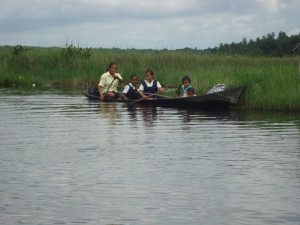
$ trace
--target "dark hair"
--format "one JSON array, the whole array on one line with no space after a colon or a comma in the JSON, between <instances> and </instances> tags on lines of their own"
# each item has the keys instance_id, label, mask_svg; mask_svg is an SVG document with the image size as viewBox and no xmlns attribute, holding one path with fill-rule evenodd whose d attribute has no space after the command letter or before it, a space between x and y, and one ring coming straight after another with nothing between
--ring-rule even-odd
<instances>
[{"instance_id":1,"label":"dark hair","mask_svg":"<svg viewBox=\"0 0 300 225\"><path fill-rule=\"evenodd\" d=\"M190 91L194 94L195 94L195 92L194 88L191 87L187 89L187 92Z\"/></svg>"},{"instance_id":2,"label":"dark hair","mask_svg":"<svg viewBox=\"0 0 300 225\"><path fill-rule=\"evenodd\" d=\"M109 71L110 68L114 65L116 65L116 63L114 62L110 62L107 67L107 71Z\"/></svg>"},{"instance_id":3,"label":"dark hair","mask_svg":"<svg viewBox=\"0 0 300 225\"><path fill-rule=\"evenodd\" d=\"M154 77L154 73L153 70L149 69L148 69L144 72L146 73L144 74L149 73Z\"/></svg>"},{"instance_id":4,"label":"dark hair","mask_svg":"<svg viewBox=\"0 0 300 225\"><path fill-rule=\"evenodd\" d=\"M131 80L135 77L137 77L137 75L136 74L132 74L130 77L130 81Z\"/></svg>"},{"instance_id":5,"label":"dark hair","mask_svg":"<svg viewBox=\"0 0 300 225\"><path fill-rule=\"evenodd\" d=\"M185 75L182 79L182 84L183 82L184 81L186 80L190 82L188 83L191 83L191 81L190 77L186 76Z\"/></svg>"}]
</instances>

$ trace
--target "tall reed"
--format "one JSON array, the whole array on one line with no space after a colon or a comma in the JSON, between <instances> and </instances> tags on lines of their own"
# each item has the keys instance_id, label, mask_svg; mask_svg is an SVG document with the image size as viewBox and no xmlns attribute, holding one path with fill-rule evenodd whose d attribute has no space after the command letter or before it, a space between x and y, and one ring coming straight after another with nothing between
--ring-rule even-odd
<instances>
[{"instance_id":1,"label":"tall reed","mask_svg":"<svg viewBox=\"0 0 300 225\"><path fill-rule=\"evenodd\" d=\"M190 76L194 87L198 95L206 93L208 89L218 83L223 83L228 87L233 87L241 85L247 85L247 89L241 100L244 106L248 108L270 110L300 110L300 92L299 57L274 58L231 56L203 55L199 53L184 51L159 50L111 49L83 49L70 44L63 48L42 48L28 47L14 55L14 47L0 47L0 86L28 86L34 83L39 86L56 84L64 86L72 86L80 88L97 85L101 74L104 73L109 62L116 62L120 73L127 82L132 73L136 73L140 79L144 79L144 71L149 68L153 69L155 73L155 78L168 88L177 87L184 75Z\"/></svg>"}]
</instances>

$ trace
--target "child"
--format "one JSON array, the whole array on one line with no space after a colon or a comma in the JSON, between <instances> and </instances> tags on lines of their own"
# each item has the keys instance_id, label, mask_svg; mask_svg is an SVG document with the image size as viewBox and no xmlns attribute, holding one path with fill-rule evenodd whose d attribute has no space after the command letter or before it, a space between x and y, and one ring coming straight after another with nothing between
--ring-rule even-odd
<instances>
[{"instance_id":1,"label":"child","mask_svg":"<svg viewBox=\"0 0 300 225\"><path fill-rule=\"evenodd\" d=\"M160 81L154 80L154 73L152 70L148 69L147 69L145 73L145 80L143 80L139 88L139 89L141 92L142 97L144 98L147 96L152 95L158 92L163 92L164 90L164 89L159 82Z\"/></svg>"},{"instance_id":2,"label":"child","mask_svg":"<svg viewBox=\"0 0 300 225\"><path fill-rule=\"evenodd\" d=\"M131 75L129 84L125 86L122 95L123 99L127 100L132 99L140 99L141 97L141 95L138 90L136 86L138 81L138 79L136 75L134 74L132 75Z\"/></svg>"},{"instance_id":3,"label":"child","mask_svg":"<svg viewBox=\"0 0 300 225\"><path fill-rule=\"evenodd\" d=\"M187 97L187 90L190 88L192 88L191 81L191 80L188 76L184 76L182 79L182 84L180 85L179 86L177 90L176 91L177 95L181 96L182 97Z\"/></svg>"},{"instance_id":4,"label":"child","mask_svg":"<svg viewBox=\"0 0 300 225\"><path fill-rule=\"evenodd\" d=\"M196 96L194 88L191 87L187 89L187 97Z\"/></svg>"}]
</instances>

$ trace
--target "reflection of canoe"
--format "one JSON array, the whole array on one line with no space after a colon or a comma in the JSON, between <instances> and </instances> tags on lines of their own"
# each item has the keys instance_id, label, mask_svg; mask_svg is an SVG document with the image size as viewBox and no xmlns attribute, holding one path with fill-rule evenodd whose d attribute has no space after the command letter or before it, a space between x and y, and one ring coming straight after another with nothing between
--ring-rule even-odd
<instances>
[{"instance_id":1,"label":"reflection of canoe","mask_svg":"<svg viewBox=\"0 0 300 225\"><path fill-rule=\"evenodd\" d=\"M237 104L239 99L246 87L245 85L240 87L234 88L223 91L213 93L209 94L205 94L200 96L187 97L165 98L153 98L149 99L141 100L130 101L129 103L134 104L145 105L165 107L182 108L187 108L210 109L223 109L233 105ZM99 96L96 96L88 93L88 91L83 91L83 93L88 99L95 100L99 100ZM117 101L124 102L124 99L107 99L104 101Z\"/></svg>"}]
</instances>

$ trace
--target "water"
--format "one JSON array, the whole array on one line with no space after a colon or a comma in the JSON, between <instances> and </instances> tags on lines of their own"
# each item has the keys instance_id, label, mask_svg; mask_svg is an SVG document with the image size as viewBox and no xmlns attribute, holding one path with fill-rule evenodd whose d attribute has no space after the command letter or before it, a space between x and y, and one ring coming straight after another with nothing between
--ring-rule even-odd
<instances>
[{"instance_id":1,"label":"water","mask_svg":"<svg viewBox=\"0 0 300 225\"><path fill-rule=\"evenodd\" d=\"M210 225L223 224L300 224L300 114L288 114L248 113L229 112L225 114L161 108L141 108L131 109L124 103L106 103L90 102L78 92L61 93L54 90L41 92L37 91L17 95L1 89L0 102L1 135L0 152L0 224L127 224L160 224L164 225L183 224L206 224Z\"/></svg>"}]
</instances>

